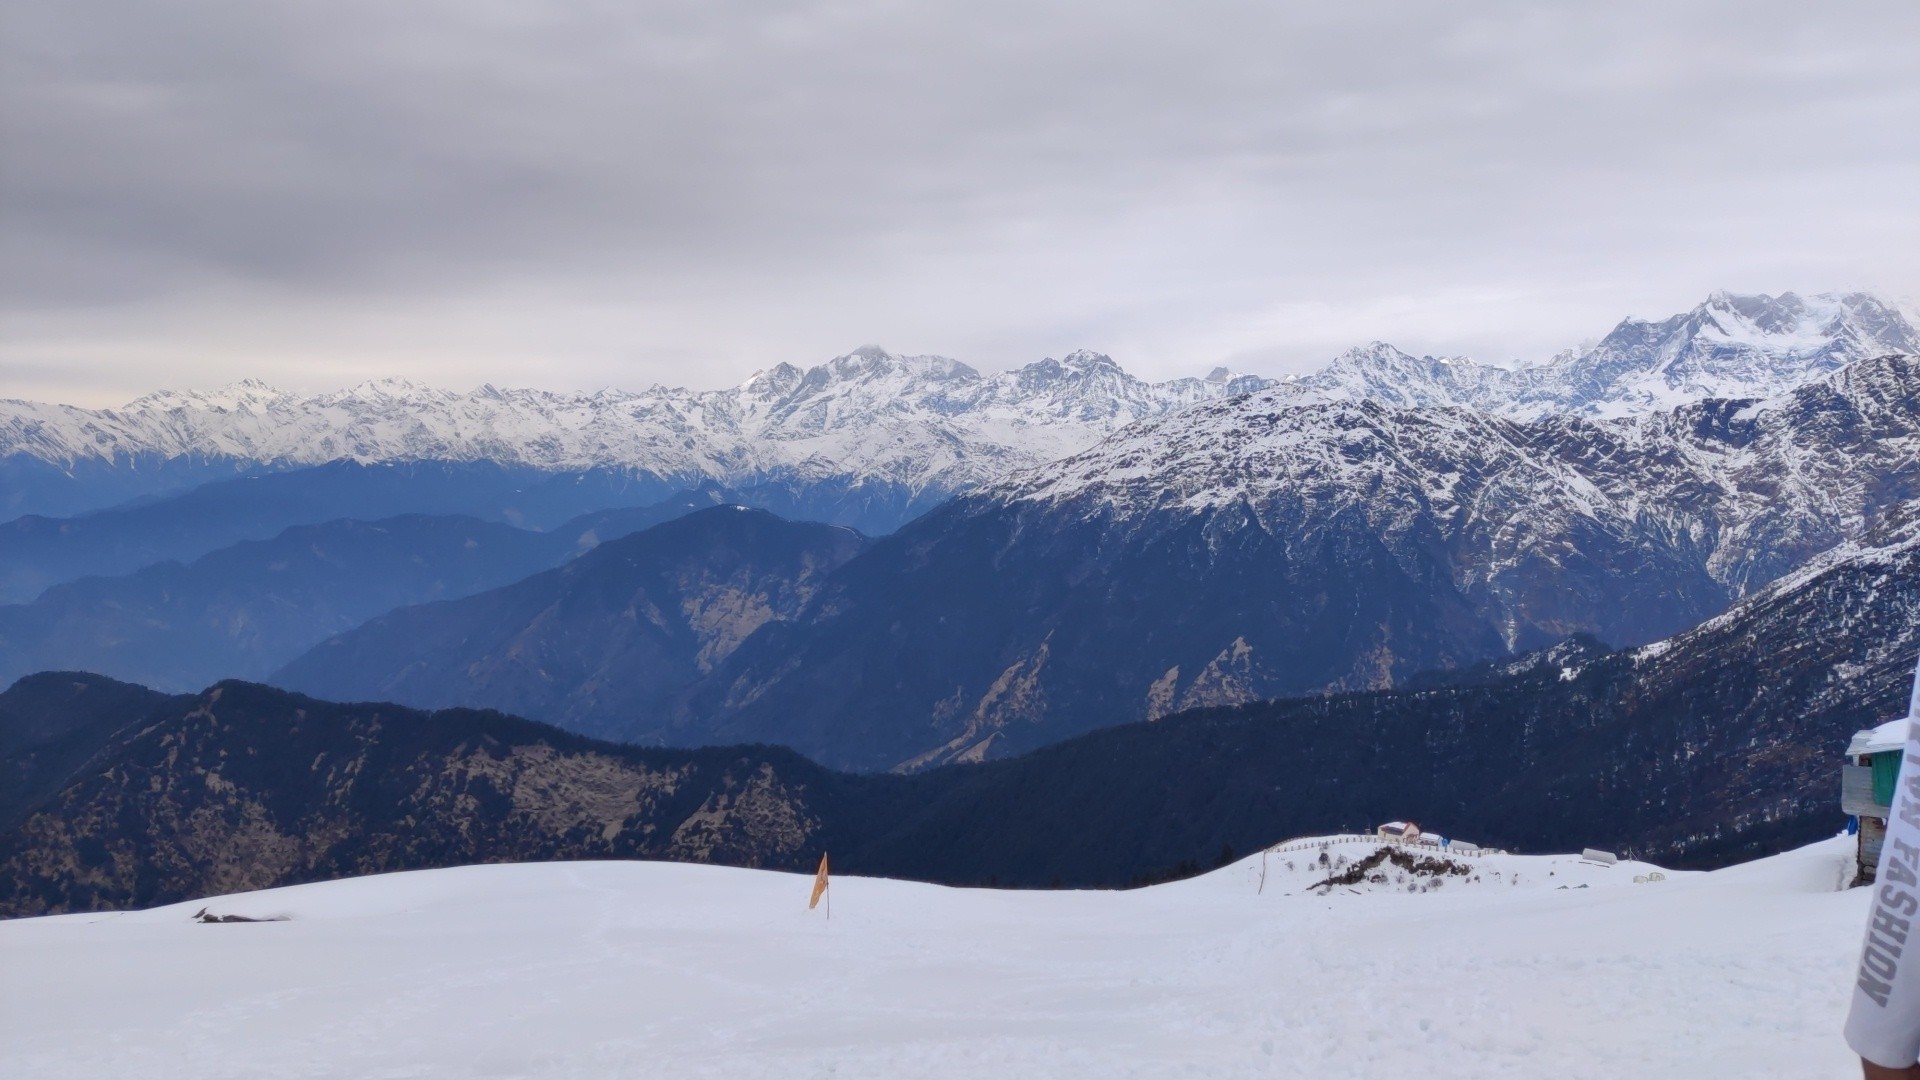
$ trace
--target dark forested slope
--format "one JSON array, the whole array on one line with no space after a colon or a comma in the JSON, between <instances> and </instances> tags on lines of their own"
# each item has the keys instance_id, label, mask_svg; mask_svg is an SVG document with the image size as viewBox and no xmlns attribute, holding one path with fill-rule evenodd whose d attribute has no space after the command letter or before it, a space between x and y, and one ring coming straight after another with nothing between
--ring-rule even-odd
<instances>
[{"instance_id":1,"label":"dark forested slope","mask_svg":"<svg viewBox=\"0 0 1920 1080\"><path fill-rule=\"evenodd\" d=\"M1920 642L1920 541L1905 527L1883 543L1838 552L1694 631L1653 646L1610 654L1592 644L1555 649L1440 686L1202 710L1102 730L1016 758L902 776L837 773L780 748L652 749L603 743L498 713L332 704L253 684L226 682L192 699L165 697L81 675L36 676L0 697L0 742L13 769L18 749L71 739L67 761L84 756L58 784L39 780L23 823L0 837L0 911L14 914L133 905L352 874L480 861L570 858L671 858L802 870L826 850L843 871L961 883L1119 885L1197 868L1290 835L1369 827L1387 817L1412 817L1446 833L1527 850L1604 846L1689 865L1725 862L1815 838L1839 827L1836 770L1848 735L1899 711Z\"/></svg>"}]
</instances>

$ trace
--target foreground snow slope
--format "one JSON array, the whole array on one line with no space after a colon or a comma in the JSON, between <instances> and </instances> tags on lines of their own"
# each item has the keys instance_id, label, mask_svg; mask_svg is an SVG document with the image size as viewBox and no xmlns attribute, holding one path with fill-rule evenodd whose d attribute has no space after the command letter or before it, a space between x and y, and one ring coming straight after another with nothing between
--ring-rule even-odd
<instances>
[{"instance_id":1,"label":"foreground snow slope","mask_svg":"<svg viewBox=\"0 0 1920 1080\"><path fill-rule=\"evenodd\" d=\"M1856 1075L1838 1035L1867 894L1835 891L1847 845L1838 839L1730 870L1633 885L1645 866L1590 867L1568 857L1487 856L1437 891L1310 894L1312 849L1270 856L1263 890L1258 856L1199 879L1126 893L965 891L888 880L836 879L831 920L805 910L805 877L678 864L600 863L489 866L388 875L254 893L206 902L216 914L286 915L288 922L205 926L188 921L201 902L135 913L0 922L0 1075L12 1077L789 1077L1289 1076L1306 1077L1843 1077ZM1351 859L1370 847L1333 847Z\"/></svg>"}]
</instances>

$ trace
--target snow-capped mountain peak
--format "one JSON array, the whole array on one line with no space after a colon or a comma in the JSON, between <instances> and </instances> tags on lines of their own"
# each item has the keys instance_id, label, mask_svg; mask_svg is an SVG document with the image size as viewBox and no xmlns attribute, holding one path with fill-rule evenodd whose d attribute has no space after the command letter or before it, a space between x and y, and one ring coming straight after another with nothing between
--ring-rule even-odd
<instances>
[{"instance_id":1,"label":"snow-capped mountain peak","mask_svg":"<svg viewBox=\"0 0 1920 1080\"><path fill-rule=\"evenodd\" d=\"M933 499L1084 449L1126 423L1234 392L1245 384L1184 379L1155 384L1135 378L1106 356L1085 350L989 377L947 356L896 354L869 344L809 368L779 363L726 390L698 391L667 387L576 393L481 386L466 394L421 385L404 378L373 379L334 393L297 396L250 379L215 391L164 391L110 411L12 401L0 406L0 457L20 453L59 465L82 459L124 461L143 454L202 456L268 465L307 465L329 461L478 460L556 469L621 466L674 482L744 484L784 480L877 483Z\"/></svg>"},{"instance_id":2,"label":"snow-capped mountain peak","mask_svg":"<svg viewBox=\"0 0 1920 1080\"><path fill-rule=\"evenodd\" d=\"M1053 386L1064 380L1104 376L1122 380L1130 378L1109 356L1085 350L1077 350L1060 359L1048 357L1024 366L1009 374L1019 376L1020 384L1027 387Z\"/></svg>"},{"instance_id":3,"label":"snow-capped mountain peak","mask_svg":"<svg viewBox=\"0 0 1920 1080\"><path fill-rule=\"evenodd\" d=\"M1081 349L1069 353L1061 360L1061 364L1068 369L1082 372L1103 369L1120 370L1118 365L1110 356L1089 350Z\"/></svg>"},{"instance_id":4,"label":"snow-capped mountain peak","mask_svg":"<svg viewBox=\"0 0 1920 1080\"><path fill-rule=\"evenodd\" d=\"M1834 338L1849 334L1862 341L1877 341L1891 350L1905 344L1912 332L1894 310L1865 293L1821 294L1804 298L1790 291L1777 296L1737 294L1717 290L1697 310L1704 318L1703 332L1709 327L1729 340L1741 340L1788 345L1819 347Z\"/></svg>"},{"instance_id":5,"label":"snow-capped mountain peak","mask_svg":"<svg viewBox=\"0 0 1920 1080\"><path fill-rule=\"evenodd\" d=\"M323 395L322 399L336 404L361 403L375 405L424 405L457 399L463 395L426 386L403 377L383 377L367 380L349 388L330 395ZM478 396L484 391L476 391L473 396Z\"/></svg>"},{"instance_id":6,"label":"snow-capped mountain peak","mask_svg":"<svg viewBox=\"0 0 1920 1080\"><path fill-rule=\"evenodd\" d=\"M1344 351L1317 373L1289 381L1289 386L1304 398L1322 400L1372 400L1395 406L1424 407L1458 405L1499 412L1508 395L1513 373L1504 368L1483 365L1463 357L1415 357L1381 340Z\"/></svg>"},{"instance_id":7,"label":"snow-capped mountain peak","mask_svg":"<svg viewBox=\"0 0 1920 1080\"><path fill-rule=\"evenodd\" d=\"M1544 363L1498 366L1460 357L1415 357L1379 340L1349 349L1316 373L1287 381L1303 400L1375 400L1398 407L1466 406L1526 420L1558 412L1592 416L1623 416L1662 410L1705 398L1771 398L1863 358L1920 351L1920 333L1896 310L1865 293L1750 295L1721 291L1689 311L1658 320L1627 318L1594 344L1561 352Z\"/></svg>"},{"instance_id":8,"label":"snow-capped mountain peak","mask_svg":"<svg viewBox=\"0 0 1920 1080\"><path fill-rule=\"evenodd\" d=\"M764 397L780 397L791 393L805 376L805 371L793 364L782 362L770 368L754 372L739 388L742 393Z\"/></svg>"},{"instance_id":9,"label":"snow-capped mountain peak","mask_svg":"<svg viewBox=\"0 0 1920 1080\"><path fill-rule=\"evenodd\" d=\"M1152 383L1132 376L1109 356L1086 348L989 376L946 356L896 354L870 344L806 369L780 362L728 390L700 391L668 387L576 393L482 386L466 394L428 387L400 378L374 379L334 393L302 396L249 379L214 391L162 391L110 411L23 402L0 403L0 458L20 455L55 464L190 456L251 467L317 464L325 461L476 460L554 469L618 467L681 483L834 482L854 486L875 483L929 500L1077 453L1134 421L1263 390L1294 403L1370 401L1403 408L1462 407L1523 421L1561 412L1603 418L1653 412L1705 397L1771 398L1868 356L1920 352L1920 336L1900 313L1865 293L1748 295L1719 292L1689 311L1659 321L1625 319L1597 343L1531 366L1502 367L1459 357L1415 356L1379 340L1348 350L1315 373L1278 382L1217 367L1206 375Z\"/></svg>"},{"instance_id":10,"label":"snow-capped mountain peak","mask_svg":"<svg viewBox=\"0 0 1920 1080\"><path fill-rule=\"evenodd\" d=\"M246 409L265 409L290 399L295 396L255 378L246 378L209 391L191 391L163 390L145 395L130 402L121 408L120 412L196 409L227 411Z\"/></svg>"},{"instance_id":11,"label":"snow-capped mountain peak","mask_svg":"<svg viewBox=\"0 0 1920 1080\"><path fill-rule=\"evenodd\" d=\"M969 366L956 360L936 355L895 355L878 346L866 345L805 373L806 382L815 385L824 385L831 382L894 377L934 381L979 378L979 373Z\"/></svg>"},{"instance_id":12,"label":"snow-capped mountain peak","mask_svg":"<svg viewBox=\"0 0 1920 1080\"><path fill-rule=\"evenodd\" d=\"M1574 411L1595 415L1626 415L1709 397L1770 398L1857 360L1885 354L1920 352L1920 335L1900 314L1866 293L1827 294L1805 297L1789 292L1777 296L1724 293L1716 292L1693 310L1660 321L1625 319L1591 350L1529 373L1536 377L1516 395L1516 412Z\"/></svg>"}]
</instances>

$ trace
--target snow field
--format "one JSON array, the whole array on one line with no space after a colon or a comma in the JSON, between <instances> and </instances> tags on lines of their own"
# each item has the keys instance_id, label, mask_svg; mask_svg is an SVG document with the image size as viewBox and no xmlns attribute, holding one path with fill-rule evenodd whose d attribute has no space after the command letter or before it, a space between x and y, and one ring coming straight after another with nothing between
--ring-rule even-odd
<instances>
[{"instance_id":1,"label":"snow field","mask_svg":"<svg viewBox=\"0 0 1920 1080\"><path fill-rule=\"evenodd\" d=\"M11 1077L757 1077L1850 1077L1858 1073L1839 1037L1867 893L1836 891L1848 848L1840 838L1745 866L1635 886L1646 866L1589 867L1573 857L1489 856L1469 860L1481 877L1414 894L1392 880L1367 892L1306 892L1325 872L1270 855L1262 888L1259 855L1193 880L1124 893L962 890L887 880L835 878L831 914L806 911L807 876L653 862L502 865L397 874L281 889L139 912L0 922L0 1075ZM287 915L285 922L201 926L190 919L203 906L218 914Z\"/></svg>"}]
</instances>

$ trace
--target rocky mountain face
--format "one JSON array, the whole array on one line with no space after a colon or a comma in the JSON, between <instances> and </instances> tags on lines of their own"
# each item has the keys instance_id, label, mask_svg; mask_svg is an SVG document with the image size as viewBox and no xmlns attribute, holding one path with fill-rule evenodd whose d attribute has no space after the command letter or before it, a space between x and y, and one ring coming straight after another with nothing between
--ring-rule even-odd
<instances>
[{"instance_id":1,"label":"rocky mountain face","mask_svg":"<svg viewBox=\"0 0 1920 1080\"><path fill-rule=\"evenodd\" d=\"M1839 825L1836 772L1848 736L1901 710L1920 639L1920 525L1897 517L1677 638L1618 652L1578 641L1415 688L1204 709L1097 731L1020 757L901 776L837 774L774 747L660 750L604 743L490 712L423 713L391 705L338 705L235 681L190 697L169 697L84 674L35 675L0 696L0 767L31 780L0 791L0 916L125 907L356 874L486 861L591 858L667 858L802 870L828 850L841 871L968 884L1114 886L1189 873L1291 835L1366 829L1384 819L1410 817L1449 834L1529 851L1601 847L1680 865L1716 865L1828 835Z\"/></svg>"},{"instance_id":2,"label":"rocky mountain face","mask_svg":"<svg viewBox=\"0 0 1920 1080\"><path fill-rule=\"evenodd\" d=\"M1617 652L1579 641L1480 669L1446 685L1212 708L1098 731L1012 759L909 776L937 791L896 833L875 840L861 856L899 875L957 881L1121 882L1210 866L1224 849L1244 853L1287 836L1370 829L1383 820L1413 819L1442 832L1524 851L1573 850L1590 845L1679 866L1722 866L1829 836L1842 827L1837 770L1852 732L1903 713L1920 645L1920 531L1911 519L1817 561L1696 629L1662 642Z\"/></svg>"},{"instance_id":3,"label":"rocky mountain face","mask_svg":"<svg viewBox=\"0 0 1920 1080\"><path fill-rule=\"evenodd\" d=\"M1682 631L1826 549L1872 529L1884 508L1920 495L1920 368L1910 356L1866 360L1768 403L1705 401L1667 413L1606 422L1559 416L1524 424L1462 409L1389 409L1371 402L1300 405L1274 389L1131 427L1092 450L942 507L848 564L809 611L747 644L681 703L679 739L782 741L837 767L904 768L1018 752L1104 724L1207 705L1392 686L1423 670L1456 667L1583 633L1623 646Z\"/></svg>"},{"instance_id":4,"label":"rocky mountain face","mask_svg":"<svg viewBox=\"0 0 1920 1080\"><path fill-rule=\"evenodd\" d=\"M467 704L503 709L598 735L632 736L640 723L656 727L673 697L711 672L756 631L792 617L812 601L830 575L861 552L868 542L856 532L836 526L790 522L763 511L727 506L702 511L622 539L605 542L559 569L461 600L401 609L316 647L273 676L276 684L341 699L394 701L431 707Z\"/></svg>"}]
</instances>

